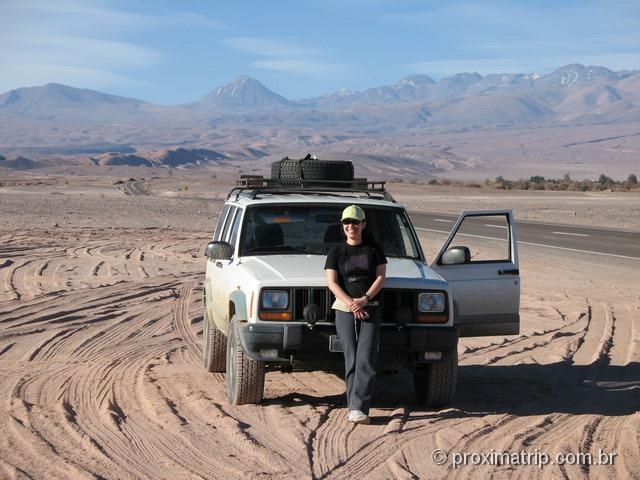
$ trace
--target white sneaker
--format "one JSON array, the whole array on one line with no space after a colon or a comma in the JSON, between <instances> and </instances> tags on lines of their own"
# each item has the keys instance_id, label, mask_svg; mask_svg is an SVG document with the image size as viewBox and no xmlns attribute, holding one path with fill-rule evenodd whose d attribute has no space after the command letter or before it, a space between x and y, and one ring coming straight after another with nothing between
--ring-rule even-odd
<instances>
[{"instance_id":1,"label":"white sneaker","mask_svg":"<svg viewBox=\"0 0 640 480\"><path fill-rule=\"evenodd\" d=\"M348 412L347 419L349 421L358 424L368 424L370 423L370 419L368 415L359 410L351 410Z\"/></svg>"}]
</instances>

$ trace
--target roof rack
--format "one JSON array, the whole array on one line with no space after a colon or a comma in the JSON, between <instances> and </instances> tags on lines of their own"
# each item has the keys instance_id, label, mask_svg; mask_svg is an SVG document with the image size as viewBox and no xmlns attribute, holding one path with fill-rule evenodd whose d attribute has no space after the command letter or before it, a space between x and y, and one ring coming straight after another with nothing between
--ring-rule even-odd
<instances>
[{"instance_id":1,"label":"roof rack","mask_svg":"<svg viewBox=\"0 0 640 480\"><path fill-rule=\"evenodd\" d=\"M331 180L312 180L306 179L281 181L283 180L265 178L259 175L241 175L236 186L228 193L227 200L234 194L236 202L241 195L246 195L255 200L260 193L277 194L294 194L298 193L323 195L360 194L368 198L386 200L396 203L395 198L384 188L386 181L369 181L365 178L355 178L349 181Z\"/></svg>"}]
</instances>

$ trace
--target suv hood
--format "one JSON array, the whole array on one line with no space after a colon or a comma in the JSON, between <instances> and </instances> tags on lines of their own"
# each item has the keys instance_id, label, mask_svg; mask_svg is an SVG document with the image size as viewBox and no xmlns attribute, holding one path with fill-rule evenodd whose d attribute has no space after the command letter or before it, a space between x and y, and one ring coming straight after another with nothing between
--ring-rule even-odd
<instances>
[{"instance_id":1,"label":"suv hood","mask_svg":"<svg viewBox=\"0 0 640 480\"><path fill-rule=\"evenodd\" d=\"M270 255L262 256L244 257L240 259L240 265L249 270L260 283L278 286L326 286L326 275L324 271L326 256L314 255ZM393 288L419 288L427 286L443 288L446 282L422 262L417 260L388 258L387 273L384 287Z\"/></svg>"}]
</instances>

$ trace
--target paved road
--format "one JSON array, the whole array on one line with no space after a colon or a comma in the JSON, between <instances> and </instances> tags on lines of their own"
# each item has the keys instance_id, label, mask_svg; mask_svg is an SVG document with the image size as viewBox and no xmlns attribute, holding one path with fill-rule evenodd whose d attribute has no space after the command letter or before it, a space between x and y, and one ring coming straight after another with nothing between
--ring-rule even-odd
<instances>
[{"instance_id":1,"label":"paved road","mask_svg":"<svg viewBox=\"0 0 640 480\"><path fill-rule=\"evenodd\" d=\"M545 224L520 221L516 219L517 235L518 244L529 244L564 250L586 252L590 254L626 258L633 260L640 260L640 233L562 225ZM410 212L411 219L417 229L449 233L458 217L456 216L426 213ZM474 226L473 234L492 238L503 239L504 235L489 221Z\"/></svg>"},{"instance_id":2,"label":"paved road","mask_svg":"<svg viewBox=\"0 0 640 480\"><path fill-rule=\"evenodd\" d=\"M150 193L148 187L146 183L142 181L129 181L122 184L123 193L131 195L149 195Z\"/></svg>"}]
</instances>

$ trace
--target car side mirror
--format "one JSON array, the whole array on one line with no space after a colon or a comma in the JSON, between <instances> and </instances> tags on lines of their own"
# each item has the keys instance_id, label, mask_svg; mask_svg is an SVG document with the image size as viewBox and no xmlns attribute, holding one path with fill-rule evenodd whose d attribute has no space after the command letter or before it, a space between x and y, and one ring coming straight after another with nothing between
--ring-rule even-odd
<instances>
[{"instance_id":1,"label":"car side mirror","mask_svg":"<svg viewBox=\"0 0 640 480\"><path fill-rule=\"evenodd\" d=\"M447 249L442 255L440 260L440 264L445 265L449 265L466 264L470 263L471 257L470 251L468 247L464 246L454 246Z\"/></svg>"},{"instance_id":2,"label":"car side mirror","mask_svg":"<svg viewBox=\"0 0 640 480\"><path fill-rule=\"evenodd\" d=\"M234 249L232 245L226 242L222 241L213 241L208 243L205 250L204 255L210 259L214 259L229 260L233 258Z\"/></svg>"}]
</instances>

